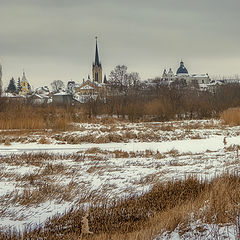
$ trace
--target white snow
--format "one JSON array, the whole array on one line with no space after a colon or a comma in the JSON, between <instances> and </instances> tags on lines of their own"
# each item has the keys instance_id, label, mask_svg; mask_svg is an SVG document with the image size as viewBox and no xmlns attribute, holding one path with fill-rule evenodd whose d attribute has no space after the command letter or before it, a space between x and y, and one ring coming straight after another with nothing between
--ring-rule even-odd
<instances>
[{"instance_id":1,"label":"white snow","mask_svg":"<svg viewBox=\"0 0 240 240\"><path fill-rule=\"evenodd\" d=\"M66 168L67 174L48 176L51 181L56 182L65 186L73 180L78 185L77 189L81 189L81 193L72 201L64 201L60 202L56 199L48 200L37 205L23 206L16 204L12 204L0 206L0 211L5 209L5 214L0 215L0 227L6 227L11 226L21 229L28 225L42 224L47 218L52 216L57 213L62 213L78 202L84 194L90 194L91 192L104 195L110 198L115 198L132 194L140 194L146 191L157 181L164 181L184 178L187 175L195 175L201 178L205 178L210 179L223 172L228 171L239 171L240 161L237 157L236 152L233 145L240 145L239 127L226 128L222 129L202 129L198 128L188 131L188 134L196 134L200 135L201 139L184 138L186 130L181 129L182 125L187 126L190 122L177 122L178 127L173 130L168 131L149 129L147 123L131 124L123 126L118 126L115 132L120 134L124 131L129 130L137 134L148 131L150 135L156 132L163 137L158 142L154 141L141 142L138 140L129 140L125 142L113 143L103 143L59 144L53 140L51 144L25 143L20 143L12 142L10 146L0 145L0 173L7 176L1 178L0 183L0 197L17 190L21 193L23 186L10 175L22 176L35 173L35 174L44 169L48 163L55 164L61 164ZM72 154L78 154L80 157L79 161L69 157L59 159L51 161L47 160L40 166L27 165L23 163L19 165L13 163L9 164L1 161L1 158L14 154L31 153L37 153L44 152L63 155ZM64 134L80 135L95 134L97 136L107 134L103 131L98 130L103 127L108 131L112 126L97 124L80 124L82 130L63 133ZM171 233L164 233L155 239L194 239L194 235L185 235L186 238L180 238L177 229ZM136 157L115 158L114 150L139 153ZM96 148L109 151L105 155L101 153L94 154L86 154L86 150ZM233 226L224 226L218 229L224 232L229 231L229 235L233 230ZM154 152L153 156L148 156L144 155L140 158L140 152L145 153L147 149ZM206 230L206 235L215 226L205 224ZM157 152L163 156L159 159L155 158ZM223 137L226 137L227 145L224 145ZM229 146L233 146L233 150L227 150ZM155 123L156 128L160 123ZM81 204L88 204L84 202Z\"/></svg>"},{"instance_id":2,"label":"white snow","mask_svg":"<svg viewBox=\"0 0 240 240\"><path fill-rule=\"evenodd\" d=\"M136 142L132 141L127 143L105 143L95 144L91 143L75 144L60 145L52 144L42 144L30 143L26 144L18 143L14 143L9 146L0 145L0 154L17 153L39 151L45 151L67 153L71 153L96 147L101 149L112 150L137 151L142 151L149 150L158 151L162 153L167 152L173 149L177 150L181 153L189 152L194 153L198 153L208 151L217 151L223 149L224 145L223 140L225 136L217 136L212 138L204 139L178 140L174 141L160 142ZM236 145L240 145L240 136L226 138L227 146L234 144Z\"/></svg>"}]
</instances>

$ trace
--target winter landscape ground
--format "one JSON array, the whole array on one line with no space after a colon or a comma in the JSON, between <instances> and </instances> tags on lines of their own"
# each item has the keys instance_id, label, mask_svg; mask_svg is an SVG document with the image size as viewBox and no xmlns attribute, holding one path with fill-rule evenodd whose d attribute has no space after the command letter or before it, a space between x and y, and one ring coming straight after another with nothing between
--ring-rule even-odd
<instances>
[{"instance_id":1,"label":"winter landscape ground","mask_svg":"<svg viewBox=\"0 0 240 240\"><path fill-rule=\"evenodd\" d=\"M238 175L240 170L240 158L238 154L238 148L240 144L240 127L224 125L220 120L187 120L185 121L129 123L124 121L114 121L110 123L82 123L74 124L70 130L64 132L47 130L39 131L1 130L0 135L0 225L3 235L6 231L22 232L27 229L36 229L46 223L72 211L85 210L100 203L138 197L148 193L156 184L183 181L191 178L201 182L210 182L224 175ZM239 214L232 221L220 223L216 220L217 216L211 216L211 222L200 215L209 207L208 201L197 210L187 210L184 215L184 224L179 220L173 229L155 227L149 236L138 235L134 238L127 237L123 239L238 239L239 233ZM89 222L89 227L92 232L90 238L95 235L94 229ZM75 239L80 239L87 236L82 236ZM152 217L150 211L148 217ZM91 220L91 210L89 217Z\"/></svg>"}]
</instances>

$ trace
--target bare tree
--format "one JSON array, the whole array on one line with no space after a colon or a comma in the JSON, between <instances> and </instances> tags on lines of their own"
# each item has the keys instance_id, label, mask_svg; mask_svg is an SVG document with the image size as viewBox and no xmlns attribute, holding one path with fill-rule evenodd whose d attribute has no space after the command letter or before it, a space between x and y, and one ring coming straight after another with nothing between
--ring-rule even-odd
<instances>
[{"instance_id":1,"label":"bare tree","mask_svg":"<svg viewBox=\"0 0 240 240\"><path fill-rule=\"evenodd\" d=\"M51 85L53 92L57 93L58 92L64 88L64 84L63 81L59 80L54 80L51 84Z\"/></svg>"},{"instance_id":2,"label":"bare tree","mask_svg":"<svg viewBox=\"0 0 240 240\"><path fill-rule=\"evenodd\" d=\"M110 73L109 78L109 82L110 86L114 89L117 89L121 91L123 90L125 81L126 81L127 75L127 66L123 65L117 65Z\"/></svg>"},{"instance_id":3,"label":"bare tree","mask_svg":"<svg viewBox=\"0 0 240 240\"><path fill-rule=\"evenodd\" d=\"M132 73L128 73L127 76L126 81L127 79L126 84L126 86L129 87L138 87L140 84L140 78L139 73L135 72L130 72Z\"/></svg>"},{"instance_id":4,"label":"bare tree","mask_svg":"<svg viewBox=\"0 0 240 240\"><path fill-rule=\"evenodd\" d=\"M128 73L127 70L127 66L123 65L117 65L110 73L108 82L112 89L117 89L119 92L124 93L128 92L128 91L134 87L135 87L139 86L140 82L140 80L139 73L135 72Z\"/></svg>"}]
</instances>

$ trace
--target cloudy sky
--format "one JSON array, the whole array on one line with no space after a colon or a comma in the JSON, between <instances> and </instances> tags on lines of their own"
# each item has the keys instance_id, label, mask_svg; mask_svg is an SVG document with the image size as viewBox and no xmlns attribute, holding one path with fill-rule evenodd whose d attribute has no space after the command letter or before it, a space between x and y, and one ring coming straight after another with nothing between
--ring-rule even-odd
<instances>
[{"instance_id":1,"label":"cloudy sky","mask_svg":"<svg viewBox=\"0 0 240 240\"><path fill-rule=\"evenodd\" d=\"M94 58L95 46L95 36L98 36L100 59L102 63L104 73L108 76L111 70L118 64L124 64L128 66L128 70L139 72L142 80L162 75L163 68L172 68L175 72L182 58L190 73L207 73L211 76L232 76L240 73L240 0L234 0L123 0L119 1L113 0L0 0L0 61L3 67L3 81L6 86L12 76L16 78L22 75L22 70L25 69L27 77L34 87L49 85L53 80L60 79L66 82L71 79L80 82L91 73L91 65Z\"/></svg>"}]
</instances>

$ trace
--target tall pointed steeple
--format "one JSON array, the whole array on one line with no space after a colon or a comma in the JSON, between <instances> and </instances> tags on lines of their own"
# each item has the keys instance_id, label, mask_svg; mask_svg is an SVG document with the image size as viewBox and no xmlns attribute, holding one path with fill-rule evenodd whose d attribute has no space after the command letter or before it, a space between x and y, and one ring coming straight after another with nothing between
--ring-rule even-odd
<instances>
[{"instance_id":1,"label":"tall pointed steeple","mask_svg":"<svg viewBox=\"0 0 240 240\"><path fill-rule=\"evenodd\" d=\"M97 37L95 37L96 39L96 44L95 57L95 61L94 65L100 66L101 65L99 60L98 49L97 41Z\"/></svg>"},{"instance_id":2,"label":"tall pointed steeple","mask_svg":"<svg viewBox=\"0 0 240 240\"><path fill-rule=\"evenodd\" d=\"M93 81L95 82L102 83L102 68L99 58L98 50L97 37L96 38L96 44L95 57L95 61L92 66L92 73Z\"/></svg>"}]
</instances>

